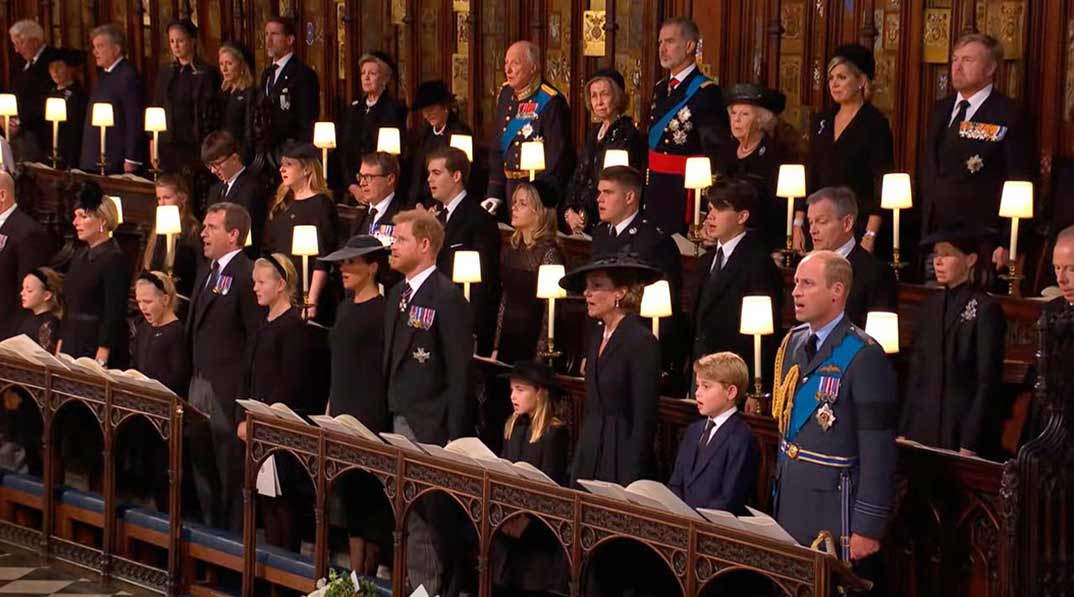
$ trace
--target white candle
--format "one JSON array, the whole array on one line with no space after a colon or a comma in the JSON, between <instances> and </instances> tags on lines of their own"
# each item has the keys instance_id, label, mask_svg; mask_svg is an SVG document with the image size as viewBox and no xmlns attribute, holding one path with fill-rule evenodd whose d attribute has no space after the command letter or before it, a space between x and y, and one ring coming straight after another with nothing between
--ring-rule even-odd
<instances>
[{"instance_id":1,"label":"white candle","mask_svg":"<svg viewBox=\"0 0 1074 597\"><path fill-rule=\"evenodd\" d=\"M464 296L465 298L469 303L470 299L470 282L464 282Z\"/></svg>"},{"instance_id":2,"label":"white candle","mask_svg":"<svg viewBox=\"0 0 1074 597\"><path fill-rule=\"evenodd\" d=\"M98 128L100 128L100 152L102 156L106 155L106 144L105 146L106 138L106 127L102 126Z\"/></svg>"},{"instance_id":3,"label":"white candle","mask_svg":"<svg viewBox=\"0 0 1074 597\"><path fill-rule=\"evenodd\" d=\"M1012 263L1016 261L1019 218L1013 216L1011 223L1010 250L1010 257L1009 259Z\"/></svg>"},{"instance_id":4,"label":"white candle","mask_svg":"<svg viewBox=\"0 0 1074 597\"><path fill-rule=\"evenodd\" d=\"M655 337L659 338L659 323L660 317L652 317L651 321L652 325L652 332Z\"/></svg>"},{"instance_id":5,"label":"white candle","mask_svg":"<svg viewBox=\"0 0 1074 597\"><path fill-rule=\"evenodd\" d=\"M754 378L761 378L761 334L753 334L754 344Z\"/></svg>"},{"instance_id":6,"label":"white candle","mask_svg":"<svg viewBox=\"0 0 1074 597\"><path fill-rule=\"evenodd\" d=\"M153 164L155 168L159 162L159 134L157 131L153 131L152 146L152 154Z\"/></svg>"},{"instance_id":7,"label":"white candle","mask_svg":"<svg viewBox=\"0 0 1074 597\"><path fill-rule=\"evenodd\" d=\"M303 279L303 296L304 300L308 301L309 285L308 260L308 255L302 255Z\"/></svg>"},{"instance_id":8,"label":"white candle","mask_svg":"<svg viewBox=\"0 0 1074 597\"><path fill-rule=\"evenodd\" d=\"M893 248L896 250L900 249L900 208L893 208Z\"/></svg>"},{"instance_id":9,"label":"white candle","mask_svg":"<svg viewBox=\"0 0 1074 597\"><path fill-rule=\"evenodd\" d=\"M172 233L166 233L166 269L171 270L174 264L174 247L173 243L174 237Z\"/></svg>"},{"instance_id":10,"label":"white candle","mask_svg":"<svg viewBox=\"0 0 1074 597\"><path fill-rule=\"evenodd\" d=\"M694 209L693 218L693 226L701 226L700 213L700 202L699 191L695 189L693 192L693 205Z\"/></svg>"},{"instance_id":11,"label":"white candle","mask_svg":"<svg viewBox=\"0 0 1074 597\"><path fill-rule=\"evenodd\" d=\"M555 303L555 297L548 299L548 338L550 346L554 338Z\"/></svg>"},{"instance_id":12,"label":"white candle","mask_svg":"<svg viewBox=\"0 0 1074 597\"><path fill-rule=\"evenodd\" d=\"M794 197L788 197L787 200L786 233L787 238L792 236L792 231L794 211Z\"/></svg>"},{"instance_id":13,"label":"white candle","mask_svg":"<svg viewBox=\"0 0 1074 597\"><path fill-rule=\"evenodd\" d=\"M53 121L52 125L53 131L52 140L54 151L58 154L58 129L59 121ZM53 165L56 166L56 164Z\"/></svg>"}]
</instances>

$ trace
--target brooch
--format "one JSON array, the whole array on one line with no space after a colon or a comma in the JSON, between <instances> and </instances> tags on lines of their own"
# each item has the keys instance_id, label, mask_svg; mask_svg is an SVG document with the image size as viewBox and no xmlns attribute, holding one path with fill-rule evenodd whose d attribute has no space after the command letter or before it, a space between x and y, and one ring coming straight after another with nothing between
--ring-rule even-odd
<instances>
[{"instance_id":1,"label":"brooch","mask_svg":"<svg viewBox=\"0 0 1074 597\"><path fill-rule=\"evenodd\" d=\"M687 121L683 123L682 128L683 131L688 132L692 130L693 128L692 122Z\"/></svg>"},{"instance_id":2,"label":"brooch","mask_svg":"<svg viewBox=\"0 0 1074 597\"><path fill-rule=\"evenodd\" d=\"M767 147L762 145L759 149L758 151L758 155L760 156L764 156L766 152Z\"/></svg>"},{"instance_id":3,"label":"brooch","mask_svg":"<svg viewBox=\"0 0 1074 597\"><path fill-rule=\"evenodd\" d=\"M960 316L960 319L967 322L975 320L977 316L977 309L978 303L975 297L968 302Z\"/></svg>"},{"instance_id":4,"label":"brooch","mask_svg":"<svg viewBox=\"0 0 1074 597\"><path fill-rule=\"evenodd\" d=\"M529 122L521 128L520 133L524 138L528 138L532 135L533 131L533 127Z\"/></svg>"},{"instance_id":5,"label":"brooch","mask_svg":"<svg viewBox=\"0 0 1074 597\"><path fill-rule=\"evenodd\" d=\"M420 347L412 353L412 357L421 364L425 364L429 360L431 353L427 352L424 348Z\"/></svg>"},{"instance_id":6,"label":"brooch","mask_svg":"<svg viewBox=\"0 0 1074 597\"><path fill-rule=\"evenodd\" d=\"M824 431L828 431L836 421L836 417L829 404L827 402L817 410L815 417L818 424Z\"/></svg>"},{"instance_id":7,"label":"brooch","mask_svg":"<svg viewBox=\"0 0 1074 597\"><path fill-rule=\"evenodd\" d=\"M628 234L632 235L636 235L637 233L637 229L636 227L632 227L627 230Z\"/></svg>"},{"instance_id":8,"label":"brooch","mask_svg":"<svg viewBox=\"0 0 1074 597\"><path fill-rule=\"evenodd\" d=\"M819 123L819 126L816 134L819 135L822 133L826 125L826 119L822 119Z\"/></svg>"},{"instance_id":9,"label":"brooch","mask_svg":"<svg viewBox=\"0 0 1074 597\"><path fill-rule=\"evenodd\" d=\"M972 174L979 172L983 167L984 163L981 157L977 153L966 160L966 167L968 171Z\"/></svg>"}]
</instances>

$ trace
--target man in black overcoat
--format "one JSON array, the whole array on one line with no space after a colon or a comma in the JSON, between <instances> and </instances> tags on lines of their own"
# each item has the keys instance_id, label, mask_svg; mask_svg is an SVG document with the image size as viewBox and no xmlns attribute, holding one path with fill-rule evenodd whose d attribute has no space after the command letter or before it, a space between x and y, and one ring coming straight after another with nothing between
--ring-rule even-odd
<instances>
[{"instance_id":1,"label":"man in black overcoat","mask_svg":"<svg viewBox=\"0 0 1074 597\"><path fill-rule=\"evenodd\" d=\"M277 155L287 141L312 142L314 124L319 118L319 82L317 73L301 61L295 52L296 38L295 24L287 18L273 17L265 23L265 47L271 62L262 73L260 87L269 123L265 140L266 146L259 149L273 160L272 167L279 165Z\"/></svg>"},{"instance_id":2,"label":"man in black overcoat","mask_svg":"<svg viewBox=\"0 0 1074 597\"><path fill-rule=\"evenodd\" d=\"M109 174L139 172L146 162L147 143L144 128L144 100L142 80L135 68L125 56L126 42L123 32L115 25L108 24L95 28L91 34L94 60L99 69L97 82L90 94L84 126L80 156L80 169L95 173L99 171L100 147L100 130L92 125L93 103L111 103L114 117L114 125L106 129L105 146L105 172Z\"/></svg>"},{"instance_id":3,"label":"man in black overcoat","mask_svg":"<svg viewBox=\"0 0 1074 597\"><path fill-rule=\"evenodd\" d=\"M53 82L49 74L49 63L56 57L56 50L46 43L44 31L40 24L30 18L13 23L9 31L15 51L22 59L22 64L15 64L12 70L12 90L18 101L19 140L26 140L18 144L21 150L16 159L30 161L42 161L51 145L51 124L44 120L45 100L52 88Z\"/></svg>"}]
</instances>

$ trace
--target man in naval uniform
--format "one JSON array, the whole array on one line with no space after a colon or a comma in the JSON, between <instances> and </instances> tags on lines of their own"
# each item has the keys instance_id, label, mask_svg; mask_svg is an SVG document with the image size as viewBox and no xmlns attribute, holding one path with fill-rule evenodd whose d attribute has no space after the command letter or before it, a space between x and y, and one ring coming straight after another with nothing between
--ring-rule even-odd
<instances>
[{"instance_id":1,"label":"man in naval uniform","mask_svg":"<svg viewBox=\"0 0 1074 597\"><path fill-rule=\"evenodd\" d=\"M692 20L676 17L664 21L659 33L659 58L661 67L670 71L670 76L655 86L648 130L648 184L645 199L645 216L669 234L686 232L686 214L694 211L686 205L687 195L684 186L685 163L688 157L707 156L715 163L720 140L729 138L729 122L719 86L701 73L696 62L700 39L699 29Z\"/></svg>"},{"instance_id":2,"label":"man in naval uniform","mask_svg":"<svg viewBox=\"0 0 1074 597\"><path fill-rule=\"evenodd\" d=\"M515 187L519 182L528 180L530 172L520 169L522 143L529 141L543 141L545 169L537 172L537 178L556 190L556 196L563 196L565 182L573 171L574 153L570 137L570 112L566 99L557 89L542 80L540 68L540 49L530 41L520 41L511 45L505 56L505 81L497 101L494 136L489 143L489 183L482 206L506 222L510 209L504 208L504 203L509 203Z\"/></svg>"},{"instance_id":3,"label":"man in naval uniform","mask_svg":"<svg viewBox=\"0 0 1074 597\"><path fill-rule=\"evenodd\" d=\"M881 572L879 558L870 558L879 551L892 508L896 454L895 432L896 382L894 371L881 347L845 316L844 309L853 274L849 261L833 251L813 251L798 266L792 295L796 317L802 323L788 334L777 353L773 413L781 432L775 511L778 522L800 543L808 546L825 531L832 536L840 559L854 563L856 572L875 581Z\"/></svg>"}]
</instances>

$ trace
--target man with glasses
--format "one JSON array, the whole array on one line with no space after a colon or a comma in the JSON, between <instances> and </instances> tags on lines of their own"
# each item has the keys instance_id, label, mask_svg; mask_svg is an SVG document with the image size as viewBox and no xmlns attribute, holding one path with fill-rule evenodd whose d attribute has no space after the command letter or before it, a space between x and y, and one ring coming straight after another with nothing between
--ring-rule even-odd
<instances>
[{"instance_id":1,"label":"man with glasses","mask_svg":"<svg viewBox=\"0 0 1074 597\"><path fill-rule=\"evenodd\" d=\"M242 150L235 139L230 133L221 130L210 133L201 144L201 160L218 180L209 190L206 205L212 205L219 202L229 202L241 205L250 213L252 223L250 245L245 251L251 256L256 256L261 245L266 213L265 193L260 192L263 186L257 176L242 163Z\"/></svg>"},{"instance_id":2,"label":"man with glasses","mask_svg":"<svg viewBox=\"0 0 1074 597\"><path fill-rule=\"evenodd\" d=\"M394 155L384 152L371 152L362 156L358 173L355 177L358 185L358 191L353 195L358 203L366 208L362 215L354 221L350 236L369 234L381 238L393 236L394 228L392 221L396 214L406 209L403 197L396 194L400 170L399 162ZM402 277L397 271L389 269L382 273L385 289L392 288Z\"/></svg>"}]
</instances>

